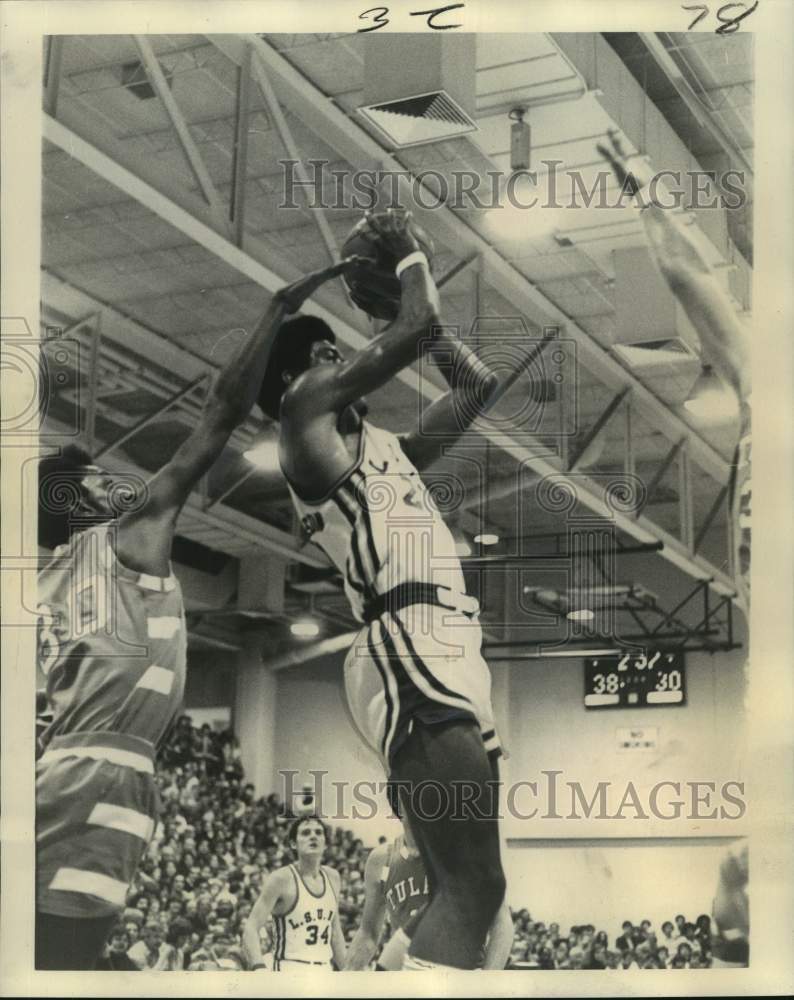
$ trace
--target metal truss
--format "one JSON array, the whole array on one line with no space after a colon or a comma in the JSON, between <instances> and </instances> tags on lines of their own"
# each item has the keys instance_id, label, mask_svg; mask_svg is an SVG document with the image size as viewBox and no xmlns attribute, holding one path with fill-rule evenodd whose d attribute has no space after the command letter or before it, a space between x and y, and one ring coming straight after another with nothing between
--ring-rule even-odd
<instances>
[{"instance_id":1,"label":"metal truss","mask_svg":"<svg viewBox=\"0 0 794 1000\"><path fill-rule=\"evenodd\" d=\"M563 334L578 343L584 365L615 394L573 453L551 461L537 441L529 448L501 434L492 443L541 477L576 471L578 499L598 516L605 516L642 546L655 545L673 563L698 579L710 579L725 594L734 594L733 580L697 552L722 503L717 503L695 536L692 514L692 481L688 462L694 461L719 482L727 480L728 463L691 427L660 402L648 389L450 210L442 209L421 220L445 244L459 248L462 258L441 280L449 280L476 260L493 288L536 323L558 323ZM135 36L144 66L167 111L202 197L174 191L174 180L154 175L151 163L139 175L53 117L57 110L59 48L51 46L48 52L44 124L45 138L270 293L292 278L270 248L245 231L245 200L248 120L251 82L255 78L284 145L294 159L301 160L278 99L284 100L318 136L354 165L377 162L385 169L402 170L400 163L390 156L261 37L212 35L210 42L238 66L230 205L223 206L146 36ZM649 483L648 497L680 452L680 537L672 536L641 511L629 514L606 510L600 492L577 467L620 407L625 415L624 471L633 475L635 456L632 419L634 412L676 442ZM368 342L360 316L338 303L331 307L317 301L312 311L331 323L347 346L358 350ZM398 377L431 401L441 390L415 372L407 369ZM172 388L159 409L108 447L117 447L188 392ZM88 426L93 437L99 352L98 337L91 364L91 396ZM229 484L214 498L205 495L203 506L210 511L248 478L248 474ZM330 257L337 253L332 233L324 216L314 216ZM485 424L477 427L487 439L493 436ZM91 134L92 125L86 121L84 134Z\"/></svg>"},{"instance_id":2,"label":"metal truss","mask_svg":"<svg viewBox=\"0 0 794 1000\"><path fill-rule=\"evenodd\" d=\"M599 633L568 639L563 650L556 648L555 656L583 656L582 649L597 644L613 645L615 653L625 644L638 645L690 652L701 651L713 653L741 648L734 638L732 600L730 595L717 595L717 601L712 601L711 580L699 580L670 611L662 606L657 597L642 586L632 585L617 586L601 555L590 553L588 557L605 586L571 587L568 592L585 598L602 591L602 597L613 598L610 611L628 614L639 631L616 634ZM490 659L538 659L544 656L542 639L532 641L535 650L521 650L522 642L514 640L484 642L483 649ZM554 542L555 551L550 555L514 557L509 563L516 566L527 560L572 559L571 544L576 534L574 530L568 534L552 533L543 537ZM610 554L612 559L654 550L654 546L625 546L617 543ZM550 613L560 615L560 609L541 592L531 594L534 603ZM467 565L480 565L490 558L494 564L505 561L500 556L463 561ZM517 650L515 654L504 654L509 650ZM561 552L563 542L568 553Z\"/></svg>"}]
</instances>

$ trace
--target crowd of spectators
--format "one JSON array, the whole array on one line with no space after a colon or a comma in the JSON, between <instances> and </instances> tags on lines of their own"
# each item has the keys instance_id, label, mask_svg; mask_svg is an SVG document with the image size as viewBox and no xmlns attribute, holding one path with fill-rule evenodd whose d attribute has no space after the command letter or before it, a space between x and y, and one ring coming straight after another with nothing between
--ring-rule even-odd
<instances>
[{"instance_id":1,"label":"crowd of spectators","mask_svg":"<svg viewBox=\"0 0 794 1000\"><path fill-rule=\"evenodd\" d=\"M127 897L127 904L97 966L105 970L242 970L246 965L241 943L242 929L268 873L294 860L286 839L292 815L274 795L257 799L253 785L245 782L238 745L232 732L215 733L208 724L194 728L188 716L181 716L158 760L158 781L162 802L162 816ZM607 934L589 925L572 927L564 936L556 923L534 922L525 908L514 914L515 939L509 967L549 969L653 968L702 968L711 965L709 917L701 915L693 925L681 915L663 924L658 936L648 921L623 923L623 931L611 945ZM324 862L340 872L342 888L339 910L344 937L350 941L358 925L364 901L364 868L368 851L350 831L332 826ZM263 951L268 948L266 928Z\"/></svg>"},{"instance_id":2,"label":"crowd of spectators","mask_svg":"<svg viewBox=\"0 0 794 1000\"><path fill-rule=\"evenodd\" d=\"M513 914L515 937L509 966L514 968L561 969L698 969L711 967L711 921L709 915L701 914L693 924L682 914L662 923L659 934L654 930L651 921L644 919L639 924L625 919L621 932L611 944L606 930L598 930L591 924L572 926L566 935L562 933L558 924L533 921L528 910L523 909Z\"/></svg>"},{"instance_id":3,"label":"crowd of spectators","mask_svg":"<svg viewBox=\"0 0 794 1000\"><path fill-rule=\"evenodd\" d=\"M208 724L194 728L188 716L180 717L159 757L157 778L163 809L153 838L128 893L126 906L98 965L98 969L197 970L246 968L240 939L243 925L257 898L266 874L295 860L286 842L291 815L275 795L257 799L252 784L245 782L237 742L232 732L214 733ZM351 832L332 826L324 862L340 872L343 887L338 909L345 937L351 940L363 905L364 891L363 871L368 851Z\"/></svg>"}]
</instances>

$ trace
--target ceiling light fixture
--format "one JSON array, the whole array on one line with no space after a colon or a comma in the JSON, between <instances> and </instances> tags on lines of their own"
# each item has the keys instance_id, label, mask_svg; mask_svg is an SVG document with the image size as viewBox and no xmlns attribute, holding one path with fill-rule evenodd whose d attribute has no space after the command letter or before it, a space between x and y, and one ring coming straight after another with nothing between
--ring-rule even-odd
<instances>
[{"instance_id":1,"label":"ceiling light fixture","mask_svg":"<svg viewBox=\"0 0 794 1000\"><path fill-rule=\"evenodd\" d=\"M592 621L595 617L594 612L588 609L581 609L579 610L573 610L568 612L566 616L568 620L576 622L587 622Z\"/></svg>"},{"instance_id":2,"label":"ceiling light fixture","mask_svg":"<svg viewBox=\"0 0 794 1000\"><path fill-rule=\"evenodd\" d=\"M291 624L290 629L291 633L296 636L302 638L312 638L317 636L320 630L318 623L311 621L302 621Z\"/></svg>"}]
</instances>

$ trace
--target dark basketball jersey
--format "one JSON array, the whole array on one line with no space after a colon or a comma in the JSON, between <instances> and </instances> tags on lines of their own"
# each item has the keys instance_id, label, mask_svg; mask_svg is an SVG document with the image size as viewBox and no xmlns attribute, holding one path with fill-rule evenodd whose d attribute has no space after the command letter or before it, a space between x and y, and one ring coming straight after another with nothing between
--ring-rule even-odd
<instances>
[{"instance_id":1,"label":"dark basketball jersey","mask_svg":"<svg viewBox=\"0 0 794 1000\"><path fill-rule=\"evenodd\" d=\"M430 901L427 875L419 853L406 847L403 837L399 836L391 846L388 864L382 869L381 880L384 894L387 904L387 911L392 932L401 928Z\"/></svg>"},{"instance_id":2,"label":"dark basketball jersey","mask_svg":"<svg viewBox=\"0 0 794 1000\"><path fill-rule=\"evenodd\" d=\"M183 699L186 663L186 632L181 590L175 577L162 578L134 572L121 565L115 557L112 540L115 524L94 527L74 536L69 545L57 548L53 559L40 574L38 584L38 665L46 680L47 699L53 718L42 737L44 748L53 738L68 734L106 731L134 736L156 747L164 736Z\"/></svg>"}]
</instances>

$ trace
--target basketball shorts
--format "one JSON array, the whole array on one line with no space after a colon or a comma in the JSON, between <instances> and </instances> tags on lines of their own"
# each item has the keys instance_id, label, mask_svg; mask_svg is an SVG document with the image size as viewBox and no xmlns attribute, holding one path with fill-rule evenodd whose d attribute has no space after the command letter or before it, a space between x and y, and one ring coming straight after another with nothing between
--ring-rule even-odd
<instances>
[{"instance_id":1,"label":"basketball shorts","mask_svg":"<svg viewBox=\"0 0 794 1000\"><path fill-rule=\"evenodd\" d=\"M430 604L415 604L396 610L386 610L362 628L347 655L344 671L348 705L355 725L367 745L381 757L388 776L394 756L406 741L415 719L429 725L459 719L473 719L479 726L486 752L497 756L501 751L493 719L490 671L481 654L481 629L477 618L457 610Z\"/></svg>"},{"instance_id":2,"label":"basketball shorts","mask_svg":"<svg viewBox=\"0 0 794 1000\"><path fill-rule=\"evenodd\" d=\"M127 891L154 830L158 801L151 745L134 737L111 733L80 733L53 739L37 763L36 800L36 861L37 911L59 916L91 918L113 914L125 905Z\"/></svg>"},{"instance_id":3,"label":"basketball shorts","mask_svg":"<svg viewBox=\"0 0 794 1000\"><path fill-rule=\"evenodd\" d=\"M397 928L383 948L377 962L378 966L384 971L401 971L404 958L407 953L411 942L404 930Z\"/></svg>"},{"instance_id":4,"label":"basketball shorts","mask_svg":"<svg viewBox=\"0 0 794 1000\"><path fill-rule=\"evenodd\" d=\"M320 973L333 971L330 962L312 961L306 961L298 959L273 959L273 971L282 971L303 974Z\"/></svg>"}]
</instances>

